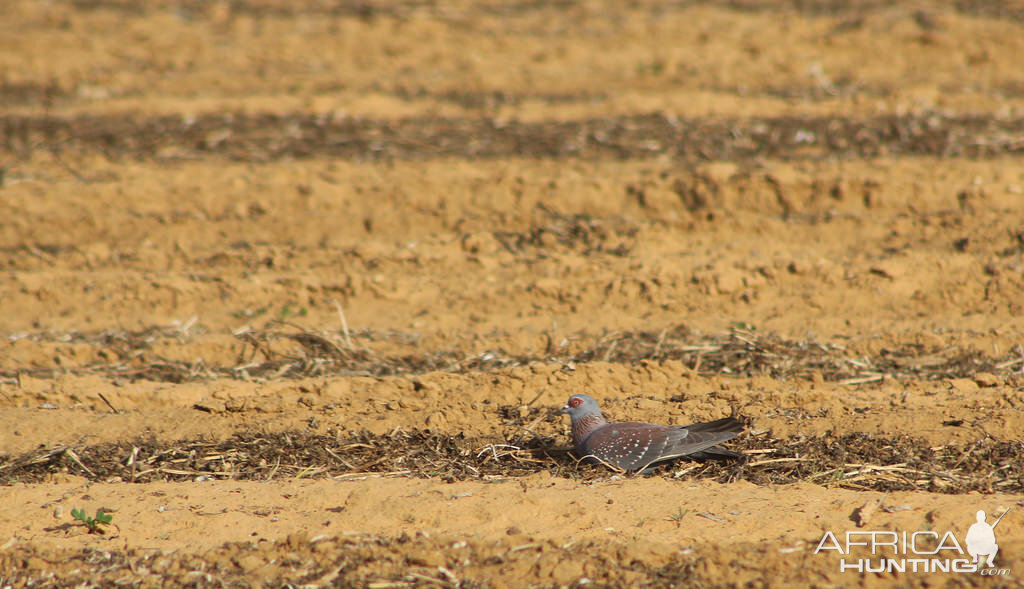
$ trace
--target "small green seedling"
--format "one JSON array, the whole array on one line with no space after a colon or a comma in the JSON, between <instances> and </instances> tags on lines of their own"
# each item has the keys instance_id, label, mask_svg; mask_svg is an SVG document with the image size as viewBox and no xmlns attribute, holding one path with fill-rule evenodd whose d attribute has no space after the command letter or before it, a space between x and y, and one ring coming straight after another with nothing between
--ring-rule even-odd
<instances>
[{"instance_id":1,"label":"small green seedling","mask_svg":"<svg viewBox=\"0 0 1024 589\"><path fill-rule=\"evenodd\" d=\"M680 506L676 511L676 512L669 515L667 519L676 523L677 527L681 526L682 521L688 512L688 511L682 509Z\"/></svg>"},{"instance_id":2,"label":"small green seedling","mask_svg":"<svg viewBox=\"0 0 1024 589\"><path fill-rule=\"evenodd\" d=\"M90 533L103 534L104 530L99 526L102 524L110 524L114 516L101 508L97 510L95 517L89 517L84 509L72 509L71 513L74 518L83 522L87 527Z\"/></svg>"}]
</instances>

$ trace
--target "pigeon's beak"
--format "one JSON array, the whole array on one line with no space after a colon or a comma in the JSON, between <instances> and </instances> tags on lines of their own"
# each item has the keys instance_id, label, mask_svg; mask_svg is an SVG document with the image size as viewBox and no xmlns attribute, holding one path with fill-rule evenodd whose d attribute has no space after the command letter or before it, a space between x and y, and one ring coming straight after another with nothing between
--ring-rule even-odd
<instances>
[{"instance_id":1,"label":"pigeon's beak","mask_svg":"<svg viewBox=\"0 0 1024 589\"><path fill-rule=\"evenodd\" d=\"M564 405L564 406L557 410L555 414L560 415L568 414L570 410L569 406L568 405Z\"/></svg>"}]
</instances>

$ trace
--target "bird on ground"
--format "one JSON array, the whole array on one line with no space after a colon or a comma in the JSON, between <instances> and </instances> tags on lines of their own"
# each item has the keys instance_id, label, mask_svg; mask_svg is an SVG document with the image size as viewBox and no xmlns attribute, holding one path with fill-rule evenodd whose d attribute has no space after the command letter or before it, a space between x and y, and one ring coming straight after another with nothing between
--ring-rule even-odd
<instances>
[{"instance_id":1,"label":"bird on ground","mask_svg":"<svg viewBox=\"0 0 1024 589\"><path fill-rule=\"evenodd\" d=\"M699 460L714 459L718 460L743 458L741 454L722 448L717 445L736 436L743 429L743 424L737 419L730 417L709 422L683 426L670 426L631 422L623 423L610 423L605 420L596 401L588 395L578 394L571 396L566 404L557 413L570 415L574 452L580 459L596 460L626 471L644 471L661 462L684 457Z\"/></svg>"}]
</instances>

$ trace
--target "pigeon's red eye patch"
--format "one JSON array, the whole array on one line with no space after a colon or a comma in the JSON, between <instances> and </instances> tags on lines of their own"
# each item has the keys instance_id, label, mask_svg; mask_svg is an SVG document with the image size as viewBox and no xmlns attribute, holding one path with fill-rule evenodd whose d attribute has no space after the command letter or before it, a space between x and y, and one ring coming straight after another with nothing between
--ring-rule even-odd
<instances>
[{"instance_id":1,"label":"pigeon's red eye patch","mask_svg":"<svg viewBox=\"0 0 1024 589\"><path fill-rule=\"evenodd\" d=\"M580 406L582 402L583 401L579 398L573 397L575 398L570 399L569 403L570 407L571 407L575 408Z\"/></svg>"}]
</instances>

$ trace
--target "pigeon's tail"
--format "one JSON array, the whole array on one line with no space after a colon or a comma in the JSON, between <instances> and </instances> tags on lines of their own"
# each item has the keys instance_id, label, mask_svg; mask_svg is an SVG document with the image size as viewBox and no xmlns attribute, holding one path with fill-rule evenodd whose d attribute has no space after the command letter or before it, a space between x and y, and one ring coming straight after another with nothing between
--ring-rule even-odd
<instances>
[{"instance_id":1,"label":"pigeon's tail","mask_svg":"<svg viewBox=\"0 0 1024 589\"><path fill-rule=\"evenodd\" d=\"M723 441L731 438L743 430L743 423L732 417L728 417L709 422L690 425L685 428L692 434L719 434L718 438ZM699 460L720 460L743 459L745 455L715 445L687 455L688 458Z\"/></svg>"},{"instance_id":2,"label":"pigeon's tail","mask_svg":"<svg viewBox=\"0 0 1024 589\"><path fill-rule=\"evenodd\" d=\"M743 423L732 417L728 417L709 422L690 425L685 428L692 433L729 433L738 434L743 428Z\"/></svg>"}]
</instances>

